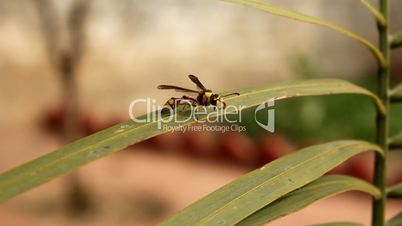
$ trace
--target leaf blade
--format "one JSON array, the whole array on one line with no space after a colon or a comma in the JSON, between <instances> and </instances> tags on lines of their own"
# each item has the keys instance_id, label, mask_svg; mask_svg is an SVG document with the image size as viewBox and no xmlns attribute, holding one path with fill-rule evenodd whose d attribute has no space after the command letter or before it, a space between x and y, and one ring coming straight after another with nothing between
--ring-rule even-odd
<instances>
[{"instance_id":1,"label":"leaf blade","mask_svg":"<svg viewBox=\"0 0 402 226\"><path fill-rule=\"evenodd\" d=\"M341 176L333 175L331 176L324 176L308 184L303 187L288 194L270 204L249 216L238 224L235 226L247 226L262 225L301 209L321 199L347 191L356 190L365 192L377 198L380 197L380 191L372 185L362 180L347 176Z\"/></svg>"},{"instance_id":2,"label":"leaf blade","mask_svg":"<svg viewBox=\"0 0 402 226\"><path fill-rule=\"evenodd\" d=\"M76 141L52 152L1 174L0 175L0 202L8 199L20 193L37 186L72 170L95 160L101 158L147 138L166 132L158 129L158 121L146 124L136 123L130 120ZM373 94L367 90L345 81L329 79L316 79L318 80L288 82L277 85L271 85L258 88L240 90L241 96L226 99L228 104L237 105L243 105L248 108L264 103L269 99L273 98L277 100L306 96L345 94L355 94L367 96L374 102L377 108L381 109L385 109L380 100ZM171 123L172 126L187 125L195 122L193 119L185 123ZM149 115L142 115L139 119L146 119Z\"/></svg>"},{"instance_id":3,"label":"leaf blade","mask_svg":"<svg viewBox=\"0 0 402 226\"><path fill-rule=\"evenodd\" d=\"M389 142L388 142L390 150L391 149L397 149L402 148L402 133L400 133L390 138Z\"/></svg>"},{"instance_id":4,"label":"leaf blade","mask_svg":"<svg viewBox=\"0 0 402 226\"><path fill-rule=\"evenodd\" d=\"M400 184L398 184L393 186L388 189L387 190L387 196L391 198L402 198L402 183Z\"/></svg>"},{"instance_id":5,"label":"leaf blade","mask_svg":"<svg viewBox=\"0 0 402 226\"><path fill-rule=\"evenodd\" d=\"M274 161L228 184L191 205L161 224L162 226L185 225L200 225L204 226L227 225L233 225L238 223L243 219L289 192L301 187L323 175L326 172L350 157L365 150L375 150L382 153L381 149L375 145L360 141L336 141L303 149Z\"/></svg>"},{"instance_id":6,"label":"leaf blade","mask_svg":"<svg viewBox=\"0 0 402 226\"><path fill-rule=\"evenodd\" d=\"M401 102L402 100L402 84L399 84L390 91L390 97L392 102Z\"/></svg>"},{"instance_id":7,"label":"leaf blade","mask_svg":"<svg viewBox=\"0 0 402 226\"><path fill-rule=\"evenodd\" d=\"M391 46L392 49L396 49L401 47L402 45L402 31L400 31L395 34L391 36L390 40Z\"/></svg>"},{"instance_id":8,"label":"leaf blade","mask_svg":"<svg viewBox=\"0 0 402 226\"><path fill-rule=\"evenodd\" d=\"M370 0L361 0L361 1L373 15L376 19L378 23L382 26L386 26L387 24L386 20L384 16L373 4Z\"/></svg>"},{"instance_id":9,"label":"leaf blade","mask_svg":"<svg viewBox=\"0 0 402 226\"><path fill-rule=\"evenodd\" d=\"M285 17L295 20L318 25L326 27L339 32L358 41L367 47L372 53L378 61L383 68L388 66L384 56L378 48L368 40L357 34L348 30L340 25L327 21L320 18L305 14L292 10L281 7L273 4L265 3L255 0L223 0L223 1L242 4L257 9L267 12L274 15Z\"/></svg>"},{"instance_id":10,"label":"leaf blade","mask_svg":"<svg viewBox=\"0 0 402 226\"><path fill-rule=\"evenodd\" d=\"M398 226L402 225L402 212L398 214L393 217L387 222L386 226Z\"/></svg>"}]
</instances>

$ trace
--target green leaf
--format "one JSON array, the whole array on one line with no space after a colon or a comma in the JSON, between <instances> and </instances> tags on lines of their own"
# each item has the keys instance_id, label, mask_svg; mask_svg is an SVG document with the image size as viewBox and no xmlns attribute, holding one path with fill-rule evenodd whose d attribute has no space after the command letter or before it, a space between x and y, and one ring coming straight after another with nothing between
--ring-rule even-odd
<instances>
[{"instance_id":1,"label":"green leaf","mask_svg":"<svg viewBox=\"0 0 402 226\"><path fill-rule=\"evenodd\" d=\"M402 84L400 84L398 85L392 89L390 93L390 97L392 102L402 102Z\"/></svg>"},{"instance_id":2,"label":"green leaf","mask_svg":"<svg viewBox=\"0 0 402 226\"><path fill-rule=\"evenodd\" d=\"M402 212L393 217L387 222L386 226L401 226L402 224Z\"/></svg>"},{"instance_id":3,"label":"green leaf","mask_svg":"<svg viewBox=\"0 0 402 226\"><path fill-rule=\"evenodd\" d=\"M313 226L363 226L363 224L351 222L336 222L332 223L328 223L320 224L310 225Z\"/></svg>"},{"instance_id":4,"label":"green leaf","mask_svg":"<svg viewBox=\"0 0 402 226\"><path fill-rule=\"evenodd\" d=\"M311 80L299 81L286 82L256 89L249 89L245 91L238 97L232 98L228 101L228 104L237 105L246 105L247 107L251 105L255 106L268 100L274 98L275 101L279 100L305 96L319 96L323 95L346 94L356 94L365 95L371 98L376 105L377 109L383 114L385 114L385 108L381 100L376 95L365 89L343 80L333 79L315 79Z\"/></svg>"},{"instance_id":5,"label":"green leaf","mask_svg":"<svg viewBox=\"0 0 402 226\"><path fill-rule=\"evenodd\" d=\"M388 25L387 24L386 20L384 16L373 4L370 0L361 0L361 1L368 9L373 15L376 19L379 24L384 27L384 26Z\"/></svg>"},{"instance_id":6,"label":"green leaf","mask_svg":"<svg viewBox=\"0 0 402 226\"><path fill-rule=\"evenodd\" d=\"M382 153L381 149L377 146L363 141L340 141L317 145L300 150L276 160L226 185L186 208L162 224L165 226L182 225L205 226L217 226L233 225L238 223L255 212L286 194L318 178L347 159L359 153L369 150L375 150Z\"/></svg>"},{"instance_id":7,"label":"green leaf","mask_svg":"<svg viewBox=\"0 0 402 226\"><path fill-rule=\"evenodd\" d=\"M353 178L354 177L332 175L334 176L324 176L303 187L288 194L256 212L245 219L235 226L254 226L263 225L284 216L301 209L321 199L344 192L354 190L365 192L372 195L374 197L379 198L381 194L379 190L374 186L362 180Z\"/></svg>"},{"instance_id":8,"label":"green leaf","mask_svg":"<svg viewBox=\"0 0 402 226\"><path fill-rule=\"evenodd\" d=\"M0 201L4 201L20 193L39 185L97 159L101 158L126 147L156 135L168 132L157 127L161 119L148 123L136 123L131 120L114 126L92 135L81 139L58 149L53 152L8 171L4 173L0 174ZM242 105L246 109L264 103L268 100L273 98L277 100L305 96L345 94L356 94L368 96L372 99L378 108L384 111L384 107L376 96L367 90L342 80L322 79L298 82L290 82L253 89L240 90L241 96L226 99L227 104L239 106ZM177 122L165 123L170 126L183 126L196 122L193 120L180 123ZM177 116L179 120L185 119L188 115L183 113ZM153 114L149 113L148 115L144 115L138 118L145 119ZM164 114L161 118L165 120L168 116ZM205 119L205 115L202 115L199 120ZM227 109L227 113L231 112Z\"/></svg>"},{"instance_id":9,"label":"green leaf","mask_svg":"<svg viewBox=\"0 0 402 226\"><path fill-rule=\"evenodd\" d=\"M400 133L398 134L393 137L389 139L389 145L390 149L397 149L402 148L402 133Z\"/></svg>"},{"instance_id":10,"label":"green leaf","mask_svg":"<svg viewBox=\"0 0 402 226\"><path fill-rule=\"evenodd\" d=\"M399 32L391 36L390 42L391 44L391 48L394 49L398 48L402 46L402 31L399 31Z\"/></svg>"},{"instance_id":11,"label":"green leaf","mask_svg":"<svg viewBox=\"0 0 402 226\"><path fill-rule=\"evenodd\" d=\"M387 196L391 198L402 198L402 183L400 184L398 184L393 186L388 189L387 190Z\"/></svg>"},{"instance_id":12,"label":"green leaf","mask_svg":"<svg viewBox=\"0 0 402 226\"><path fill-rule=\"evenodd\" d=\"M369 49L373 54L376 58L382 67L387 67L387 63L384 56L378 48L369 41L361 36L344 28L341 26L314 16L308 15L289 9L284 8L273 4L265 3L255 0L223 0L223 1L243 4L269 13L275 15L289 18L295 20L323 26L339 32L348 36L358 41L364 45L369 48Z\"/></svg>"}]
</instances>

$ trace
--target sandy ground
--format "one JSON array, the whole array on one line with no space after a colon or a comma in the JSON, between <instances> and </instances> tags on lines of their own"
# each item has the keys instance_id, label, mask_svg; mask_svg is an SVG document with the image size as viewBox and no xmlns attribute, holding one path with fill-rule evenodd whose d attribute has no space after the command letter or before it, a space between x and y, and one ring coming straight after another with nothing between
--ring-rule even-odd
<instances>
[{"instance_id":1,"label":"sandy ground","mask_svg":"<svg viewBox=\"0 0 402 226\"><path fill-rule=\"evenodd\" d=\"M101 225L135 225L144 226L157 224L179 210L223 185L247 172L245 168L236 165L197 159L187 156L180 155L173 150L163 152L141 147L136 147L118 153L90 164L82 168L76 173L85 188L92 203L92 208L85 216L77 217L71 217L66 214L63 202L70 175L59 178L10 200L0 206L0 221L2 225L15 226L36 225L40 226L61 225ZM303 225L334 221L352 221L361 222L368 226L370 215L370 199L366 195L354 193L347 193L320 201L303 210L276 221L269 225ZM34 129L28 127L24 130L2 130L0 144L1 155L0 162L0 170L3 171L52 150L61 145L57 137L53 137L43 133L34 132ZM387 214L388 218L402 210L402 202L389 201Z\"/></svg>"}]
</instances>

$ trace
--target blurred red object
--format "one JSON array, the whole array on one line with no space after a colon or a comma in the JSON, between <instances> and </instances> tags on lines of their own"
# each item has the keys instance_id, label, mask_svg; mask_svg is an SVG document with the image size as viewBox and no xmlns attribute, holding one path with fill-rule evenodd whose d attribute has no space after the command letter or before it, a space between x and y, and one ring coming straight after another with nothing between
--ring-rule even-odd
<instances>
[{"instance_id":1,"label":"blurred red object","mask_svg":"<svg viewBox=\"0 0 402 226\"><path fill-rule=\"evenodd\" d=\"M215 133L203 131L199 131L201 132L187 132L182 134L183 144L183 148L191 154L208 157L208 156L212 156L216 154L218 150L218 142Z\"/></svg>"},{"instance_id":2,"label":"blurred red object","mask_svg":"<svg viewBox=\"0 0 402 226\"><path fill-rule=\"evenodd\" d=\"M106 121L103 121L96 117L96 115L84 110L79 113L79 120L80 130L82 135L89 135L112 126L121 122L127 120L126 117L117 117L110 119ZM40 123L41 127L50 132L61 135L64 130L65 108L63 105L58 107L54 108L45 112L43 117Z\"/></svg>"},{"instance_id":3,"label":"blurred red object","mask_svg":"<svg viewBox=\"0 0 402 226\"><path fill-rule=\"evenodd\" d=\"M272 161L283 156L291 153L296 150L296 147L287 139L282 135L276 134L266 134L260 138L258 145L261 156L261 163L264 164L268 162Z\"/></svg>"},{"instance_id":4,"label":"blurred red object","mask_svg":"<svg viewBox=\"0 0 402 226\"><path fill-rule=\"evenodd\" d=\"M352 176L360 178L367 181L372 182L373 178L374 162L374 153L362 153L355 156L353 157L349 160L350 164L350 170L348 174Z\"/></svg>"},{"instance_id":5,"label":"blurred red object","mask_svg":"<svg viewBox=\"0 0 402 226\"><path fill-rule=\"evenodd\" d=\"M389 185L390 186L402 182L402 163L401 165L402 160L401 155L400 157L399 153L393 152L394 153L390 152L388 157L387 174L387 180L388 178L387 185Z\"/></svg>"},{"instance_id":6,"label":"blurred red object","mask_svg":"<svg viewBox=\"0 0 402 226\"><path fill-rule=\"evenodd\" d=\"M84 114L83 117L83 125L84 131L86 135L92 134L99 131L103 130L118 124L127 120L127 117L121 117L123 116L117 117L113 117L109 119L105 120L101 120L97 118L94 114Z\"/></svg>"},{"instance_id":7,"label":"blurred red object","mask_svg":"<svg viewBox=\"0 0 402 226\"><path fill-rule=\"evenodd\" d=\"M250 137L244 134L235 132L225 133L222 137L221 135L220 146L220 150L223 152L219 153L224 156L222 157L228 158L235 161L245 165L255 165L258 161L258 156L255 144Z\"/></svg>"},{"instance_id":8,"label":"blurred red object","mask_svg":"<svg viewBox=\"0 0 402 226\"><path fill-rule=\"evenodd\" d=\"M182 147L182 134L179 132L168 132L151 138L144 141L144 143L156 147L160 149L172 151L180 151Z\"/></svg>"},{"instance_id":9,"label":"blurred red object","mask_svg":"<svg viewBox=\"0 0 402 226\"><path fill-rule=\"evenodd\" d=\"M344 162L339 165L328 172L326 173L329 174L340 174L344 175L347 174L347 175L351 174L350 172L352 171L351 166L351 165L350 161L345 161L347 162Z\"/></svg>"},{"instance_id":10,"label":"blurred red object","mask_svg":"<svg viewBox=\"0 0 402 226\"><path fill-rule=\"evenodd\" d=\"M63 128L63 121L65 113L65 109L63 107L59 107L57 108L51 109L44 113L44 117L41 120L41 125L44 129L48 131L53 132L61 133Z\"/></svg>"}]
</instances>

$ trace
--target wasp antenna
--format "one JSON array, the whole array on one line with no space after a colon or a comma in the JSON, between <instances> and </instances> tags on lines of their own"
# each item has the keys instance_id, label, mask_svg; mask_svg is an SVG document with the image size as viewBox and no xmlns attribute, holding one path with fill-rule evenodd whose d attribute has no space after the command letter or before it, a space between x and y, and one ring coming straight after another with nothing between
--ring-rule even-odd
<instances>
[{"instance_id":1,"label":"wasp antenna","mask_svg":"<svg viewBox=\"0 0 402 226\"><path fill-rule=\"evenodd\" d=\"M231 93L223 95L222 97L234 96L235 95L239 96L241 94L237 92L233 93Z\"/></svg>"}]
</instances>

